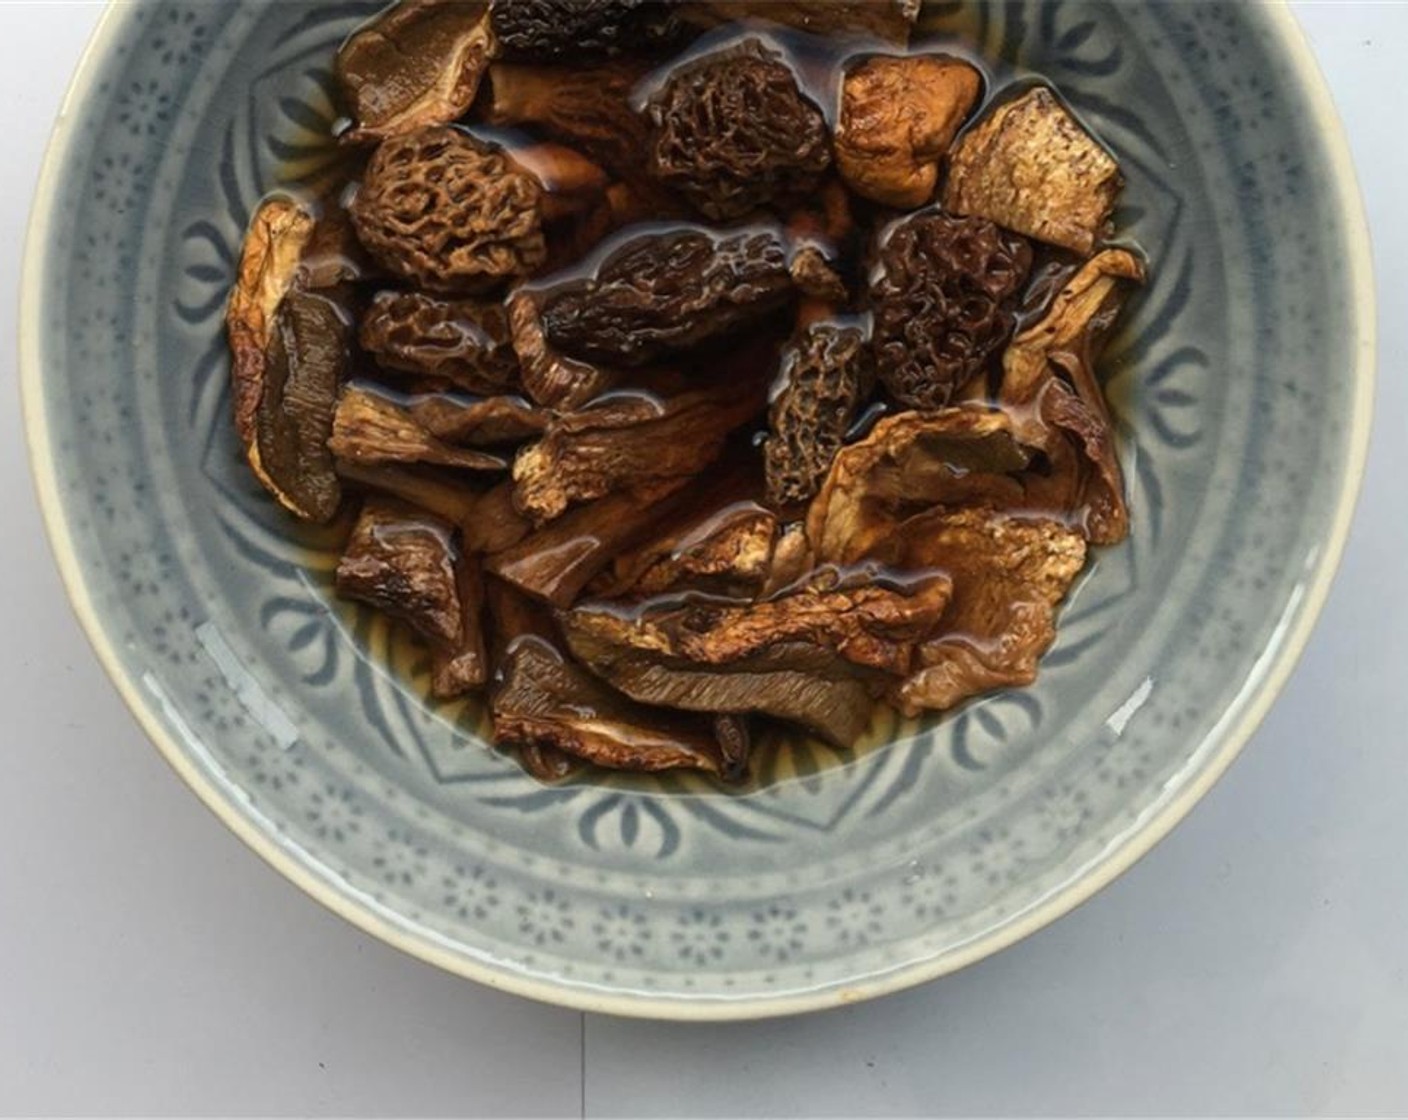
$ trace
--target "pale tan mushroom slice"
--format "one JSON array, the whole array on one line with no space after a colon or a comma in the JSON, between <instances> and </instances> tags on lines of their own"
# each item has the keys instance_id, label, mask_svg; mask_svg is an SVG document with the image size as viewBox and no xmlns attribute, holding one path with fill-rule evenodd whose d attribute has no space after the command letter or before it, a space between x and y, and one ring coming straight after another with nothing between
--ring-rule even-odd
<instances>
[{"instance_id":1,"label":"pale tan mushroom slice","mask_svg":"<svg viewBox=\"0 0 1408 1120\"><path fill-rule=\"evenodd\" d=\"M412 410L366 386L349 385L338 400L328 447L337 460L365 466L420 463L476 471L507 470L506 459L480 451L458 447L444 441L423 426Z\"/></svg>"},{"instance_id":2,"label":"pale tan mushroom slice","mask_svg":"<svg viewBox=\"0 0 1408 1120\"><path fill-rule=\"evenodd\" d=\"M983 81L977 69L964 60L941 55L892 56L880 55L863 59L845 72L835 135L836 168L855 193L897 209L913 209L928 204L936 191L941 161L982 93Z\"/></svg>"},{"instance_id":3,"label":"pale tan mushroom slice","mask_svg":"<svg viewBox=\"0 0 1408 1120\"><path fill-rule=\"evenodd\" d=\"M949 176L943 194L943 207L954 214L983 217L1005 228L1087 256L1102 236L1124 182L1114 157L1090 135L1050 89L1040 86L991 110L959 140L951 156Z\"/></svg>"},{"instance_id":4,"label":"pale tan mushroom slice","mask_svg":"<svg viewBox=\"0 0 1408 1120\"><path fill-rule=\"evenodd\" d=\"M403 0L354 33L338 53L335 71L356 122L348 137L352 142L377 141L427 126L452 122L464 114L474 101L484 72L496 51L487 13L487 4L477 0Z\"/></svg>"},{"instance_id":5,"label":"pale tan mushroom slice","mask_svg":"<svg viewBox=\"0 0 1408 1120\"><path fill-rule=\"evenodd\" d=\"M338 391L350 363L351 329L347 311L339 304L337 288L322 292L307 291L302 258L312 240L317 223L310 211L283 197L267 200L256 212L244 244L236 283L227 308L227 332L232 355L232 390L236 430L253 473L281 505L302 519L324 523L335 516L341 502L341 489L327 445Z\"/></svg>"}]
</instances>

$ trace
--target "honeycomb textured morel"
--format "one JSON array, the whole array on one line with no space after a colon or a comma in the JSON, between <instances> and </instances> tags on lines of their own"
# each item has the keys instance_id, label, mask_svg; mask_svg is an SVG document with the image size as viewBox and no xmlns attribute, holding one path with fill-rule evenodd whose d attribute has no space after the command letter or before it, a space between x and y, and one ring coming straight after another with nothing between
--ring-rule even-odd
<instances>
[{"instance_id":1,"label":"honeycomb textured morel","mask_svg":"<svg viewBox=\"0 0 1408 1120\"><path fill-rule=\"evenodd\" d=\"M773 202L803 195L815 188L832 160L826 123L821 110L800 92L792 72L779 55L753 39L680 68L646 106L652 127L651 173L711 219L727 222Z\"/></svg>"},{"instance_id":2,"label":"honeycomb textured morel","mask_svg":"<svg viewBox=\"0 0 1408 1120\"><path fill-rule=\"evenodd\" d=\"M779 390L774 397L770 412L770 434L764 449L768 499L777 506L808 500L816 493L855 418L871 382L871 357L867 338L859 328L819 322L806 330L785 350Z\"/></svg>"},{"instance_id":3,"label":"honeycomb textured morel","mask_svg":"<svg viewBox=\"0 0 1408 1120\"><path fill-rule=\"evenodd\" d=\"M785 246L775 233L760 231L721 237L704 230L684 229L632 238L605 260L594 278L569 284L552 293L543 303L541 321L548 343L575 358L630 367L645 365L743 331L783 307L794 293Z\"/></svg>"},{"instance_id":4,"label":"honeycomb textured morel","mask_svg":"<svg viewBox=\"0 0 1408 1120\"><path fill-rule=\"evenodd\" d=\"M502 57L535 62L576 62L605 60L629 53L655 53L681 44L692 31L680 17L679 6L671 0L494 0L490 10L490 19Z\"/></svg>"},{"instance_id":5,"label":"honeycomb textured morel","mask_svg":"<svg viewBox=\"0 0 1408 1120\"><path fill-rule=\"evenodd\" d=\"M518 364L512 343L507 313L501 303L484 300L445 300L417 292L379 292L361 321L360 345L384 369L433 378L485 396L516 390L519 385Z\"/></svg>"},{"instance_id":6,"label":"honeycomb textured morel","mask_svg":"<svg viewBox=\"0 0 1408 1120\"><path fill-rule=\"evenodd\" d=\"M359 239L382 266L395 275L438 292L478 291L535 271L546 258L541 212L543 191L540 183L499 148L449 127L436 126L384 141L373 158L350 209Z\"/></svg>"},{"instance_id":7,"label":"honeycomb textured morel","mask_svg":"<svg viewBox=\"0 0 1408 1120\"><path fill-rule=\"evenodd\" d=\"M943 408L1009 338L1014 328L1013 304L1031 270L1031 245L984 219L958 218L930 209L893 226L880 249L879 263L871 284L876 374L892 398L907 407Z\"/></svg>"}]
</instances>

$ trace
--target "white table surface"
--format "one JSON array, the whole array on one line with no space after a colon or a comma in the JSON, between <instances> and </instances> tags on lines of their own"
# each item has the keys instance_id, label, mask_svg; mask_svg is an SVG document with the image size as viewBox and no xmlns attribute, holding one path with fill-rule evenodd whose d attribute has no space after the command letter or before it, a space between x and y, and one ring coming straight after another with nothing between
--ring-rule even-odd
<instances>
[{"instance_id":1,"label":"white table surface","mask_svg":"<svg viewBox=\"0 0 1408 1120\"><path fill-rule=\"evenodd\" d=\"M692 1028L609 1020L532 1004L445 976L355 931L285 883L221 827L161 762L117 699L72 618L43 537L24 458L13 348L18 261L30 195L48 127L99 6L87 0L0 0L0 109L5 147L0 178L0 520L6 542L0 682L0 1114L537 1115L1351 1114L1408 1112L1408 571L1408 315L1401 276L1408 256L1408 146L1402 136L1408 3L1297 3L1350 131L1373 224L1383 317L1375 442L1356 527L1335 590L1293 681L1239 762L1189 819L1148 858L1081 910L1013 949L942 982L853 1009L784 1022Z\"/></svg>"}]
</instances>

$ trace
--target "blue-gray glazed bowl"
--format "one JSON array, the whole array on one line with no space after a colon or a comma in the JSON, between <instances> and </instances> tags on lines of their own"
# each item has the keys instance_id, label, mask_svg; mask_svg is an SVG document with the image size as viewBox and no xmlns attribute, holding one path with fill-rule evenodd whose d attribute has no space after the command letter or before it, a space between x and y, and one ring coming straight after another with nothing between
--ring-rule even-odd
<instances>
[{"instance_id":1,"label":"blue-gray glazed bowl","mask_svg":"<svg viewBox=\"0 0 1408 1120\"><path fill-rule=\"evenodd\" d=\"M60 566L83 624L124 698L174 768L227 825L291 880L362 928L445 969L509 991L586 1009L655 1017L742 1018L817 1009L890 992L959 968L1040 928L1109 882L1169 831L1228 765L1282 685L1322 603L1345 538L1366 447L1373 374L1373 298L1367 238L1348 153L1326 91L1291 15L1279 4L1062 2L932 5L926 18L972 50L1048 76L1116 151L1130 180L1119 219L1151 257L1154 274L1106 362L1122 438L1135 528L1127 545L1102 551L1072 598L1036 687L991 696L937 722L876 727L871 746L841 758L800 743L779 751L761 787L735 794L680 779L651 785L616 779L542 788L482 742L476 710L424 702L413 647L328 591L335 541L296 530L249 478L231 433L221 316L243 228L263 192L314 173L326 161L331 49L380 1L151 0L109 10L75 80L43 172L26 261L22 340L24 392L35 474Z\"/></svg>"}]
</instances>

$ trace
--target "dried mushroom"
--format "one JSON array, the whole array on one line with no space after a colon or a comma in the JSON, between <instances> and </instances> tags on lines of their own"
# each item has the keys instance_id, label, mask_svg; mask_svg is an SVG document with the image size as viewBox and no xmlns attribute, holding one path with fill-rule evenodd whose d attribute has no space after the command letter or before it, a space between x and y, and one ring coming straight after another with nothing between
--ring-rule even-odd
<instances>
[{"instance_id":1,"label":"dried mushroom","mask_svg":"<svg viewBox=\"0 0 1408 1120\"><path fill-rule=\"evenodd\" d=\"M879 249L879 262L871 283L876 374L892 398L908 407L930 409L946 406L1008 340L1015 325L1014 306L1032 265L1029 244L983 219L953 217L931 209L902 220L889 230Z\"/></svg>"},{"instance_id":2,"label":"dried mushroom","mask_svg":"<svg viewBox=\"0 0 1408 1120\"><path fill-rule=\"evenodd\" d=\"M425 429L416 419L412 411L386 396L362 386L352 385L345 390L338 401L327 449L340 461L363 465L403 463L420 463L478 471L505 470L508 465L504 459L482 452L452 446Z\"/></svg>"},{"instance_id":3,"label":"dried mushroom","mask_svg":"<svg viewBox=\"0 0 1408 1120\"><path fill-rule=\"evenodd\" d=\"M1050 88L1022 79L988 98L981 66L910 42L921 0L403 0L355 32L335 59L354 149L303 185L308 199L269 198L252 220L227 314L236 430L257 479L300 518L331 522L345 501L360 508L336 572L336 591L408 623L427 644L428 693L445 701L482 693L496 741L544 783L589 766L650 772L687 769L732 782L769 749L779 721L846 748L866 733L878 704L910 716L948 709L988 689L1029 684L1055 637L1057 612L1094 545L1118 543L1130 530L1114 426L1097 365L1103 342L1145 266L1135 252L1105 248L1122 179L1114 160Z\"/></svg>"},{"instance_id":4,"label":"dried mushroom","mask_svg":"<svg viewBox=\"0 0 1408 1120\"><path fill-rule=\"evenodd\" d=\"M869 724L872 690L883 688L890 674L908 674L916 642L933 630L948 598L948 581L936 577L899 591L875 586L839 591L803 590L782 599L744 607L703 603L624 614L588 605L563 615L563 629L572 653L616 687L639 701L689 710L751 712L799 723L831 742L849 746Z\"/></svg>"},{"instance_id":5,"label":"dried mushroom","mask_svg":"<svg viewBox=\"0 0 1408 1120\"><path fill-rule=\"evenodd\" d=\"M531 398L545 408L573 409L581 406L598 396L619 379L619 374L610 368L576 360L561 353L547 338L538 293L521 290L508 297L507 306L514 346L520 366L522 384Z\"/></svg>"},{"instance_id":6,"label":"dried mushroom","mask_svg":"<svg viewBox=\"0 0 1408 1120\"><path fill-rule=\"evenodd\" d=\"M1039 86L993 110L964 135L952 154L950 171L943 198L944 208L954 213L985 218L1016 232L1087 256L1102 235L1123 184L1117 162L1080 124L1049 88Z\"/></svg>"},{"instance_id":7,"label":"dried mushroom","mask_svg":"<svg viewBox=\"0 0 1408 1120\"><path fill-rule=\"evenodd\" d=\"M965 61L941 55L870 56L846 71L834 141L837 170L856 194L898 209L914 209L931 201L938 183L939 165L959 129L976 104L984 85L977 69Z\"/></svg>"},{"instance_id":8,"label":"dried mushroom","mask_svg":"<svg viewBox=\"0 0 1408 1120\"><path fill-rule=\"evenodd\" d=\"M348 139L376 140L455 120L473 104L483 72L495 50L485 3L456 0L402 0L353 34L338 53L335 72L356 124Z\"/></svg>"},{"instance_id":9,"label":"dried mushroom","mask_svg":"<svg viewBox=\"0 0 1408 1120\"><path fill-rule=\"evenodd\" d=\"M1016 338L1005 354L1001 400L1013 415L1023 440L1046 451L1052 471L1032 482L1035 504L1053 506L1075 518L1093 544L1112 544L1124 539L1128 531L1128 512L1108 407L1093 368L1105 336L1121 310L1130 285L1144 281L1144 264L1127 250L1107 250L1089 261L1055 297L1046 316Z\"/></svg>"},{"instance_id":10,"label":"dried mushroom","mask_svg":"<svg viewBox=\"0 0 1408 1120\"><path fill-rule=\"evenodd\" d=\"M683 229L672 232L637 235L608 256L592 278L557 286L546 295L541 306L541 326L548 343L574 358L629 367L646 365L737 334L758 323L788 303L794 295L785 246L775 233L759 231L722 236L701 229Z\"/></svg>"},{"instance_id":11,"label":"dried mushroom","mask_svg":"<svg viewBox=\"0 0 1408 1120\"><path fill-rule=\"evenodd\" d=\"M452 528L448 523L404 503L384 498L371 498L364 506L336 572L336 588L340 596L368 603L409 624L426 639L448 646L458 646L464 635L464 620L459 596Z\"/></svg>"},{"instance_id":12,"label":"dried mushroom","mask_svg":"<svg viewBox=\"0 0 1408 1120\"><path fill-rule=\"evenodd\" d=\"M618 177L635 178L644 175L649 134L647 122L631 105L631 93L648 68L639 64L620 63L606 66L534 66L497 62L489 71L485 115L490 124L505 126L530 126L563 143L576 147Z\"/></svg>"},{"instance_id":13,"label":"dried mushroom","mask_svg":"<svg viewBox=\"0 0 1408 1120\"><path fill-rule=\"evenodd\" d=\"M899 529L905 563L916 568L942 570L952 582L952 598L934 634L918 646L916 671L896 690L900 708L911 717L923 710L945 710L972 696L1000 687L1029 685L1036 679L1038 662L1055 639L1055 610L1084 565L1087 546L1079 533L1057 521L1013 516L979 508L924 514Z\"/></svg>"},{"instance_id":14,"label":"dried mushroom","mask_svg":"<svg viewBox=\"0 0 1408 1120\"><path fill-rule=\"evenodd\" d=\"M978 408L956 407L929 413L907 412L882 420L866 438L840 450L807 514L806 532L815 559L823 563L850 564L877 553L879 546L891 537L895 518L939 505L950 506L975 503L1020 506L1026 493L1018 474L1030 464L1030 453L1016 438L1010 418L1002 412Z\"/></svg>"},{"instance_id":15,"label":"dried mushroom","mask_svg":"<svg viewBox=\"0 0 1408 1120\"><path fill-rule=\"evenodd\" d=\"M557 520L487 557L486 570L526 592L557 606L568 606L610 562L613 556L648 536L659 522L677 509L687 492L683 489L688 480L671 480L640 488L614 492L568 512Z\"/></svg>"},{"instance_id":16,"label":"dried mushroom","mask_svg":"<svg viewBox=\"0 0 1408 1120\"><path fill-rule=\"evenodd\" d=\"M762 404L761 386L738 385L724 381L710 387L660 400L644 396L624 395L577 413L567 414L550 423L542 439L520 451L513 465L517 508L539 523L559 517L569 506L624 488L693 478L718 459L731 432L757 414Z\"/></svg>"},{"instance_id":17,"label":"dried mushroom","mask_svg":"<svg viewBox=\"0 0 1408 1120\"><path fill-rule=\"evenodd\" d=\"M428 433L448 443L462 446L487 447L518 443L542 433L550 421L550 414L517 397L492 397L484 399L466 399L447 394L436 393L420 396L410 402L408 410L415 423Z\"/></svg>"},{"instance_id":18,"label":"dried mushroom","mask_svg":"<svg viewBox=\"0 0 1408 1120\"><path fill-rule=\"evenodd\" d=\"M491 22L503 55L508 58L539 62L578 62L614 58L626 53L650 54L681 45L691 30L682 20L675 0L492 0Z\"/></svg>"},{"instance_id":19,"label":"dried mushroom","mask_svg":"<svg viewBox=\"0 0 1408 1120\"><path fill-rule=\"evenodd\" d=\"M431 686L432 694L439 699L452 699L476 690L488 682L489 664L483 623L485 598L484 581L479 557L463 552L456 558L455 569L456 586L461 623L459 637L452 644L438 645L433 652Z\"/></svg>"},{"instance_id":20,"label":"dried mushroom","mask_svg":"<svg viewBox=\"0 0 1408 1120\"><path fill-rule=\"evenodd\" d=\"M779 0L683 0L689 18L708 24L723 24L741 20L762 20L820 35L866 34L900 45L907 44L920 11L922 0Z\"/></svg>"},{"instance_id":21,"label":"dried mushroom","mask_svg":"<svg viewBox=\"0 0 1408 1120\"><path fill-rule=\"evenodd\" d=\"M656 178L679 193L708 218L721 221L734 220L771 203L803 195L815 188L832 160L826 123L821 110L801 93L792 72L779 55L752 39L742 44L704 57L677 69L645 107L652 126L650 168Z\"/></svg>"},{"instance_id":22,"label":"dried mushroom","mask_svg":"<svg viewBox=\"0 0 1408 1120\"><path fill-rule=\"evenodd\" d=\"M537 178L514 163L502 149L453 128L432 127L386 140L377 148L350 209L358 236L379 263L391 273L435 292L480 291L534 271L547 259L541 212L543 189Z\"/></svg>"},{"instance_id":23,"label":"dried mushroom","mask_svg":"<svg viewBox=\"0 0 1408 1120\"><path fill-rule=\"evenodd\" d=\"M840 449L872 382L869 340L860 328L820 322L804 330L784 351L782 367L770 410L770 434L764 449L769 500L779 506L812 498Z\"/></svg>"},{"instance_id":24,"label":"dried mushroom","mask_svg":"<svg viewBox=\"0 0 1408 1120\"><path fill-rule=\"evenodd\" d=\"M449 300L418 292L383 291L376 296L361 319L360 344L382 369L441 380L470 392L486 395L515 391L519 387L518 362L512 346L507 313L500 303L486 300Z\"/></svg>"}]
</instances>

